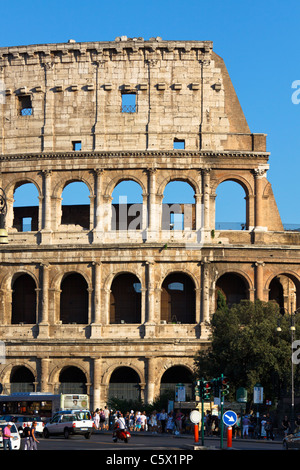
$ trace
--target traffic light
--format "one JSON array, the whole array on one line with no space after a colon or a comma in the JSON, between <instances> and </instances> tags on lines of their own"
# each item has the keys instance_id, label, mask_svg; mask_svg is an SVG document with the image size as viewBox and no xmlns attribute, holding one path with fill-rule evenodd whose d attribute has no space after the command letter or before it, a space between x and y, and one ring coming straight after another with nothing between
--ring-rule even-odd
<instances>
[{"instance_id":1,"label":"traffic light","mask_svg":"<svg viewBox=\"0 0 300 470\"><path fill-rule=\"evenodd\" d=\"M219 395L220 388L219 379L215 378L212 381L213 396L216 397L220 396Z\"/></svg>"},{"instance_id":2,"label":"traffic light","mask_svg":"<svg viewBox=\"0 0 300 470\"><path fill-rule=\"evenodd\" d=\"M211 383L208 381L203 381L203 395L204 399L210 399L211 393Z\"/></svg>"},{"instance_id":3,"label":"traffic light","mask_svg":"<svg viewBox=\"0 0 300 470\"><path fill-rule=\"evenodd\" d=\"M228 378L224 377L222 377L222 395L224 396L228 394L229 392L229 382Z\"/></svg>"}]
</instances>

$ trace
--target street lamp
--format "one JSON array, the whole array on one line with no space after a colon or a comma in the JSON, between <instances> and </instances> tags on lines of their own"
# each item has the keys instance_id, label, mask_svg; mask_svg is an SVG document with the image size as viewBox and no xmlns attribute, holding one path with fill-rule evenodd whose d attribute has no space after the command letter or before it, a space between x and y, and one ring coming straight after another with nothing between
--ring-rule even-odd
<instances>
[{"instance_id":1,"label":"street lamp","mask_svg":"<svg viewBox=\"0 0 300 470\"><path fill-rule=\"evenodd\" d=\"M281 308L283 311L290 315L290 321L291 343L292 352L291 361L291 425L292 431L294 431L295 415L295 410L294 389L294 369L293 352L294 334L296 329L295 324L295 315L300 311L300 307L294 311L293 312L292 305L291 306L291 312L289 313L285 307ZM276 329L277 333L282 331L279 322L278 325Z\"/></svg>"},{"instance_id":2,"label":"street lamp","mask_svg":"<svg viewBox=\"0 0 300 470\"><path fill-rule=\"evenodd\" d=\"M7 244L8 242L8 236L7 232L5 228L5 219L7 211L7 207L6 196L4 191L1 187L0 190L0 244Z\"/></svg>"}]
</instances>

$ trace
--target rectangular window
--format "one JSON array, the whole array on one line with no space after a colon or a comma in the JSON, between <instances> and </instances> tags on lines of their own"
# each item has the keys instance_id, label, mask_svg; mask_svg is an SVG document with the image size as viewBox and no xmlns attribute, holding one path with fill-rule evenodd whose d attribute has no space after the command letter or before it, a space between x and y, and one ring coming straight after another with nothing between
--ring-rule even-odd
<instances>
[{"instance_id":1,"label":"rectangular window","mask_svg":"<svg viewBox=\"0 0 300 470\"><path fill-rule=\"evenodd\" d=\"M32 217L26 217L22 218L22 232L27 232L32 231Z\"/></svg>"},{"instance_id":2,"label":"rectangular window","mask_svg":"<svg viewBox=\"0 0 300 470\"><path fill-rule=\"evenodd\" d=\"M136 100L136 94L134 93L122 93L122 105L121 109L122 113L135 113L137 109Z\"/></svg>"},{"instance_id":3,"label":"rectangular window","mask_svg":"<svg viewBox=\"0 0 300 470\"><path fill-rule=\"evenodd\" d=\"M170 216L170 229L173 230L184 230L184 214L180 213L171 213Z\"/></svg>"},{"instance_id":4,"label":"rectangular window","mask_svg":"<svg viewBox=\"0 0 300 470\"><path fill-rule=\"evenodd\" d=\"M18 102L19 108L19 114L22 116L30 116L33 114L33 110L31 101L31 97L29 95L25 95L23 96L19 96L18 98L19 104Z\"/></svg>"},{"instance_id":5,"label":"rectangular window","mask_svg":"<svg viewBox=\"0 0 300 470\"><path fill-rule=\"evenodd\" d=\"M72 144L73 151L81 151L82 147L81 141L73 141Z\"/></svg>"},{"instance_id":6,"label":"rectangular window","mask_svg":"<svg viewBox=\"0 0 300 470\"><path fill-rule=\"evenodd\" d=\"M180 149L185 149L185 140L174 139L173 145L173 149L175 150Z\"/></svg>"}]
</instances>

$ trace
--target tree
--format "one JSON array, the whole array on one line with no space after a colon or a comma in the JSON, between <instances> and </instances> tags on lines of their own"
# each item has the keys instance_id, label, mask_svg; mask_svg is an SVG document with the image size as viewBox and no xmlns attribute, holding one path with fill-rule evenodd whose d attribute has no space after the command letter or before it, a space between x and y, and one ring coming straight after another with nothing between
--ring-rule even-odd
<instances>
[{"instance_id":1,"label":"tree","mask_svg":"<svg viewBox=\"0 0 300 470\"><path fill-rule=\"evenodd\" d=\"M280 314L278 305L274 302L250 301L243 301L229 308L223 295L219 290L217 300L217 309L210 322L211 336L211 343L209 349L199 352L195 359L195 364L198 377L214 378L220 376L222 372L230 380L230 398L234 400L236 388L245 387L249 394L253 392L254 385L258 382L264 387L264 396L273 401L287 391L291 381L291 359L292 351L290 330L290 316ZM295 338L299 337L300 329L296 327ZM277 332L278 322L280 322L281 331ZM295 386L298 381L299 372L295 378Z\"/></svg>"}]
</instances>

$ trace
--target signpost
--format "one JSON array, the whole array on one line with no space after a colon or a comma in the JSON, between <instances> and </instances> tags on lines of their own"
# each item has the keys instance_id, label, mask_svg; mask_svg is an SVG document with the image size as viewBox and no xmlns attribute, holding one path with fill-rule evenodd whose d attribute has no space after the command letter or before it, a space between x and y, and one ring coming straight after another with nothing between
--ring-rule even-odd
<instances>
[{"instance_id":1,"label":"signpost","mask_svg":"<svg viewBox=\"0 0 300 470\"><path fill-rule=\"evenodd\" d=\"M235 412L231 410L229 410L225 412L223 416L223 420L224 424L228 427L227 430L227 447L230 448L232 447L232 426L234 426L236 424L237 420L237 416Z\"/></svg>"},{"instance_id":2,"label":"signpost","mask_svg":"<svg viewBox=\"0 0 300 470\"><path fill-rule=\"evenodd\" d=\"M199 423L201 420L201 413L197 410L193 410L190 414L190 420L194 425L194 437L195 443L199 442Z\"/></svg>"},{"instance_id":3,"label":"signpost","mask_svg":"<svg viewBox=\"0 0 300 470\"><path fill-rule=\"evenodd\" d=\"M253 394L253 400L254 404L257 404L257 422L259 418L259 404L262 404L263 402L263 388L258 382L256 385L255 383Z\"/></svg>"}]
</instances>

